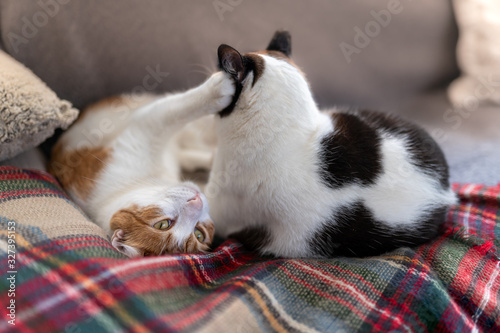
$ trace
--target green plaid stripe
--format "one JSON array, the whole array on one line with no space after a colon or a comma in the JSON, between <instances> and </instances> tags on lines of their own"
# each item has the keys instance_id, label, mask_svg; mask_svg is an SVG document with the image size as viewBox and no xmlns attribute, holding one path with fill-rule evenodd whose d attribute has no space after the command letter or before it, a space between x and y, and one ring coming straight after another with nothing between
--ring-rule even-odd
<instances>
[{"instance_id":1,"label":"green plaid stripe","mask_svg":"<svg viewBox=\"0 0 500 333\"><path fill-rule=\"evenodd\" d=\"M8 324L8 309L3 305L0 331L45 332L63 331L72 332L106 331L157 332L190 332L194 331L241 332L269 331L288 332L434 332L465 332L469 331L500 332L500 266L496 256L500 229L500 187L486 187L467 184L454 186L462 201L450 211L444 234L435 240L418 248L402 248L378 257L358 259L341 257L327 260L289 260L259 257L231 240L223 242L212 253L201 255L176 255L129 260L123 257L110 246L106 238L89 232L66 236L48 237L41 230L17 220L18 241L16 295L16 327ZM49 198L55 202L67 199L54 180L46 174L10 168L0 168L1 201L0 205L2 233L0 241L6 242L9 216L1 210L10 201L29 202L33 198ZM9 304L7 274L4 270L0 284L0 304ZM6 253L2 253L1 260L7 261ZM65 209L75 209L68 204Z\"/></svg>"}]
</instances>

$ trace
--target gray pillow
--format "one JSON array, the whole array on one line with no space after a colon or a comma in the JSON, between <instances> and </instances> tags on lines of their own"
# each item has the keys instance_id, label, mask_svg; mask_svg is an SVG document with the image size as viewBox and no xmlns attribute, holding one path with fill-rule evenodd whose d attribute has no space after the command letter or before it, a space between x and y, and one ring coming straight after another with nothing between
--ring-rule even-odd
<instances>
[{"instance_id":1,"label":"gray pillow","mask_svg":"<svg viewBox=\"0 0 500 333\"><path fill-rule=\"evenodd\" d=\"M47 87L43 82L24 66L0 50L0 161L10 158L28 149L38 145L53 134L56 128L67 128L77 117L78 111L72 107L70 103L59 99L54 92Z\"/></svg>"}]
</instances>

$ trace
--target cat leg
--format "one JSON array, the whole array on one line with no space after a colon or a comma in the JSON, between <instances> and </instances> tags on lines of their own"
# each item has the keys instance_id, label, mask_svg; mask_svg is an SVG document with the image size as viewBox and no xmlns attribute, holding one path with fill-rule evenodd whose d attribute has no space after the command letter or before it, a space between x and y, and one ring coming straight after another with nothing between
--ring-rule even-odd
<instances>
[{"instance_id":1,"label":"cat leg","mask_svg":"<svg viewBox=\"0 0 500 333\"><path fill-rule=\"evenodd\" d=\"M142 177L146 174L153 174L172 179L178 178L179 166L175 143L173 138L187 123L203 116L221 111L231 103L235 89L233 80L226 73L218 72L213 75L205 82L199 86L185 92L164 96L153 102L140 108L133 113L125 129L113 144L113 150L121 152L113 157L115 164L122 166L124 172L120 173L120 177L125 179ZM132 161L142 161L137 163Z\"/></svg>"},{"instance_id":2,"label":"cat leg","mask_svg":"<svg viewBox=\"0 0 500 333\"><path fill-rule=\"evenodd\" d=\"M173 94L162 97L153 102L138 109L131 117L131 124L132 130L141 132L146 131L154 135L159 135L167 130L175 130L179 129L188 123L200 117L221 111L231 103L235 91L234 82L226 73L219 72L212 75L209 79L199 86L182 93Z\"/></svg>"}]
</instances>

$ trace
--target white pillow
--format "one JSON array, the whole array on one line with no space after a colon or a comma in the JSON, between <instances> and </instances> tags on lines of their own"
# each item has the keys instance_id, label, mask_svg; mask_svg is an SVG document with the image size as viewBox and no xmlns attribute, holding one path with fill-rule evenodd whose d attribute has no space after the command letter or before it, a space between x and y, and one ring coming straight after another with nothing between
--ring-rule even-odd
<instances>
[{"instance_id":1,"label":"white pillow","mask_svg":"<svg viewBox=\"0 0 500 333\"><path fill-rule=\"evenodd\" d=\"M455 13L459 29L459 40L457 48L457 59L463 75L455 80L448 89L448 96L455 107L471 109L483 104L500 104L500 0L453 0Z\"/></svg>"}]
</instances>

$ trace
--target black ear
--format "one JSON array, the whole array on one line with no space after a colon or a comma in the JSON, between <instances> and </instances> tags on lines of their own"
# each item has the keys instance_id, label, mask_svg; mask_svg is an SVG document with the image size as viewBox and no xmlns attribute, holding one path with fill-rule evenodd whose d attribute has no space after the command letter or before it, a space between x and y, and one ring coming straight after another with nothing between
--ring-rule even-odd
<instances>
[{"instance_id":1,"label":"black ear","mask_svg":"<svg viewBox=\"0 0 500 333\"><path fill-rule=\"evenodd\" d=\"M237 82L241 82L243 80L244 72L243 58L239 52L230 46L223 44L218 47L218 53L219 65L220 69L231 75Z\"/></svg>"},{"instance_id":2,"label":"black ear","mask_svg":"<svg viewBox=\"0 0 500 333\"><path fill-rule=\"evenodd\" d=\"M272 39L267 48L268 51L277 51L281 52L287 56L290 56L291 52L291 36L289 32L287 31L276 31Z\"/></svg>"}]
</instances>

